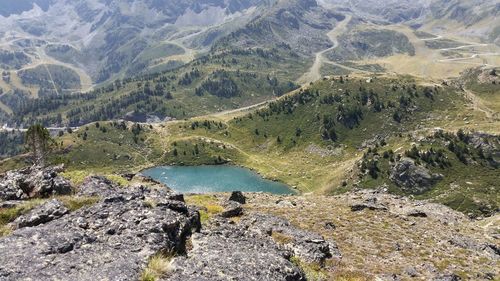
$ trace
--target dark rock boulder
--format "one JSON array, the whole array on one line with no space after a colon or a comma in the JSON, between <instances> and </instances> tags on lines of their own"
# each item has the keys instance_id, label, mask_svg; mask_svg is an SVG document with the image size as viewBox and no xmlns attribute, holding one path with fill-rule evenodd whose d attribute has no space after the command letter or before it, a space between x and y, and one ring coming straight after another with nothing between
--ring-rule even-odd
<instances>
[{"instance_id":1,"label":"dark rock boulder","mask_svg":"<svg viewBox=\"0 0 500 281\"><path fill-rule=\"evenodd\" d=\"M65 207L63 203L58 200L53 199L33 209L28 213L17 218L12 224L13 228L16 229L26 227L32 227L52 221L61 217L69 213L69 210Z\"/></svg>"},{"instance_id":2,"label":"dark rock boulder","mask_svg":"<svg viewBox=\"0 0 500 281\"><path fill-rule=\"evenodd\" d=\"M229 218L239 216L243 214L243 209L241 204L235 201L228 201L223 204L224 209L220 214L220 216L227 218Z\"/></svg>"},{"instance_id":3,"label":"dark rock boulder","mask_svg":"<svg viewBox=\"0 0 500 281\"><path fill-rule=\"evenodd\" d=\"M241 204L246 204L246 198L241 191L233 191L230 196L229 200L237 202Z\"/></svg>"},{"instance_id":4,"label":"dark rock boulder","mask_svg":"<svg viewBox=\"0 0 500 281\"><path fill-rule=\"evenodd\" d=\"M416 194L420 194L425 192L431 189L442 177L441 175L437 174L433 174L426 168L422 166L416 164L414 160L410 158L402 158L392 169L391 173L390 178L394 183L405 191L411 193Z\"/></svg>"},{"instance_id":5,"label":"dark rock boulder","mask_svg":"<svg viewBox=\"0 0 500 281\"><path fill-rule=\"evenodd\" d=\"M132 179L137 175L133 173L127 173L123 174L120 176L128 181L132 181Z\"/></svg>"},{"instance_id":6,"label":"dark rock boulder","mask_svg":"<svg viewBox=\"0 0 500 281\"><path fill-rule=\"evenodd\" d=\"M438 276L431 280L436 281L459 281L463 279L459 276L454 274L449 274L447 275L442 275Z\"/></svg>"},{"instance_id":7,"label":"dark rock boulder","mask_svg":"<svg viewBox=\"0 0 500 281\"><path fill-rule=\"evenodd\" d=\"M160 193L142 187L117 191L117 193L106 197L96 204L65 215L60 218L38 226L17 229L10 235L0 239L0 280L138 280L143 269L151 257L160 251L175 252L184 252L186 238L199 227L199 213L190 209L180 207L183 203L179 203L172 209L173 204L147 204L146 200L159 200Z\"/></svg>"},{"instance_id":8,"label":"dark rock boulder","mask_svg":"<svg viewBox=\"0 0 500 281\"><path fill-rule=\"evenodd\" d=\"M8 172L3 175L0 175L0 199L5 200L23 200L32 198L47 197L54 195L66 195L72 193L72 188L70 182L57 174L63 170L63 166L58 166L41 169L33 167Z\"/></svg>"},{"instance_id":9,"label":"dark rock boulder","mask_svg":"<svg viewBox=\"0 0 500 281\"><path fill-rule=\"evenodd\" d=\"M334 230L336 229L336 225L332 222L327 222L324 224L324 228L328 230Z\"/></svg>"},{"instance_id":10,"label":"dark rock boulder","mask_svg":"<svg viewBox=\"0 0 500 281\"><path fill-rule=\"evenodd\" d=\"M417 217L424 218L428 217L427 213L421 210L416 209L412 209L407 212L406 215L410 217Z\"/></svg>"},{"instance_id":11,"label":"dark rock boulder","mask_svg":"<svg viewBox=\"0 0 500 281\"><path fill-rule=\"evenodd\" d=\"M192 240L194 247L187 256L179 257L172 262L172 271L165 280L180 281L245 280L266 281L283 280L292 281L306 280L300 269L289 260L290 256L289 252L279 246L267 235L262 235L257 232L249 231L240 225L233 224L225 219L220 218L205 230L192 236Z\"/></svg>"}]
</instances>

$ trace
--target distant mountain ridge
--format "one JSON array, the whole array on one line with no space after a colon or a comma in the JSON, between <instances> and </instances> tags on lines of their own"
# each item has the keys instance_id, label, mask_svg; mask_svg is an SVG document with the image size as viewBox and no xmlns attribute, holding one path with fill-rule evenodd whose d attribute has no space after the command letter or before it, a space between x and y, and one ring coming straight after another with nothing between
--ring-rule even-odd
<instances>
[{"instance_id":1,"label":"distant mountain ridge","mask_svg":"<svg viewBox=\"0 0 500 281\"><path fill-rule=\"evenodd\" d=\"M48 9L52 1L53 0L5 0L0 3L0 16L7 17L11 15L19 14L23 12L29 11L33 9L34 5L37 5L45 11Z\"/></svg>"},{"instance_id":2,"label":"distant mountain ridge","mask_svg":"<svg viewBox=\"0 0 500 281\"><path fill-rule=\"evenodd\" d=\"M456 77L466 68L478 66L490 67L498 65L498 48L491 43L499 44L500 26L497 20L499 5L492 1L434 0L226 0L27 0L20 2L2 1L0 10L10 9L10 17L0 17L0 122L19 125L40 122L47 125L81 125L92 121L139 116L166 118L183 118L251 105L330 75L344 75L354 73L397 73L436 78ZM72 95L76 92L87 92L87 96ZM138 98L138 92L148 97ZM230 90L219 89L229 85ZM80 110L84 104L89 110Z\"/></svg>"},{"instance_id":3,"label":"distant mountain ridge","mask_svg":"<svg viewBox=\"0 0 500 281\"><path fill-rule=\"evenodd\" d=\"M259 7L272 4L273 0L176 0L172 1L144 0L111 1L97 0L81 0L75 1L59 0L22 2L15 4L11 1L1 2L0 9L11 16L0 20L6 28L0 31L5 32L14 38L40 39L49 49L49 55L65 62L82 66L95 82L102 82L118 74L135 75L138 70L146 68L156 59L169 57L170 53L155 50L154 47L175 43L191 48L200 49L209 47L213 41L227 33L227 31L243 24L253 17L253 12ZM181 58L172 64L165 64L163 68L172 67L187 59ZM232 26L216 29L216 27L232 22ZM152 55L144 55L147 59L139 57L143 53L156 52ZM31 4L40 6L29 10L25 9ZM184 49L181 54L189 51Z\"/></svg>"}]
</instances>

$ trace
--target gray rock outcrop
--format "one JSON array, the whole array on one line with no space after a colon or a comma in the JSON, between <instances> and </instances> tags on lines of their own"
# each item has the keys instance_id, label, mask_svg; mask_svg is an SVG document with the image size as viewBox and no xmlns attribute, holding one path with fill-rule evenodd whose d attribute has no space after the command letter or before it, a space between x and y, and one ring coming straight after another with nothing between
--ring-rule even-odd
<instances>
[{"instance_id":1,"label":"gray rock outcrop","mask_svg":"<svg viewBox=\"0 0 500 281\"><path fill-rule=\"evenodd\" d=\"M0 176L0 200L23 200L32 198L47 197L54 195L66 195L71 193L72 191L71 185L69 181L58 175L63 169L63 166L58 166L39 169L34 167L26 168L20 170L10 171Z\"/></svg>"},{"instance_id":2,"label":"gray rock outcrop","mask_svg":"<svg viewBox=\"0 0 500 281\"><path fill-rule=\"evenodd\" d=\"M227 200L223 205L224 209L221 213L220 216L227 218L229 218L239 216L243 214L243 209L241 204L235 201Z\"/></svg>"},{"instance_id":3,"label":"gray rock outcrop","mask_svg":"<svg viewBox=\"0 0 500 281\"><path fill-rule=\"evenodd\" d=\"M295 256L306 262L322 263L327 259L335 257L340 259L341 255L336 244L332 241L327 241L319 234L297 228L290 224L290 222L285 219L266 214L251 214L243 219L240 223L246 226L246 228L254 232L257 232L262 235L273 236L273 233L285 238L284 241L278 242L282 244L284 248L288 250Z\"/></svg>"},{"instance_id":4,"label":"gray rock outcrop","mask_svg":"<svg viewBox=\"0 0 500 281\"><path fill-rule=\"evenodd\" d=\"M492 165L499 167L500 165L500 137L484 133L478 132L469 133L469 137L468 141L474 148L482 150L483 155L489 155L491 156L490 160Z\"/></svg>"},{"instance_id":5,"label":"gray rock outcrop","mask_svg":"<svg viewBox=\"0 0 500 281\"><path fill-rule=\"evenodd\" d=\"M324 239L321 235L294 227L289 221L272 215L255 213L243 213L242 194L222 204L225 208L221 215L215 216L202 230L199 212L185 204L183 196L156 182L138 183L122 189L104 177L88 177L75 191L74 197L95 197L97 202L72 212L56 199L50 200L19 217L11 223L12 233L0 239L0 280L138 280L152 257L159 253L176 253L169 272L161 278L165 280L291 280L306 280L305 274L292 257L298 258L302 262L323 265L327 259L341 256L335 243ZM9 201L1 204L14 207L25 201ZM241 216L237 223L227 218ZM31 186L29 181L37 177L22 180Z\"/></svg>"},{"instance_id":6,"label":"gray rock outcrop","mask_svg":"<svg viewBox=\"0 0 500 281\"><path fill-rule=\"evenodd\" d=\"M119 187L111 181L105 177L99 176L88 176L84 181L78 188L76 195L81 196L101 196L99 197L111 196L119 191Z\"/></svg>"},{"instance_id":7,"label":"gray rock outcrop","mask_svg":"<svg viewBox=\"0 0 500 281\"><path fill-rule=\"evenodd\" d=\"M32 227L46 223L62 217L63 216L69 213L69 209L65 207L63 203L58 200L54 199L47 202L33 209L27 214L21 216L16 219L12 224L13 228L16 229L26 227Z\"/></svg>"},{"instance_id":8,"label":"gray rock outcrop","mask_svg":"<svg viewBox=\"0 0 500 281\"><path fill-rule=\"evenodd\" d=\"M433 174L426 168L422 166L416 164L414 160L410 158L402 158L393 168L391 172L390 178L394 183L405 191L411 193L416 194L420 194L425 192L431 189L442 177L441 175L437 174Z\"/></svg>"},{"instance_id":9,"label":"gray rock outcrop","mask_svg":"<svg viewBox=\"0 0 500 281\"><path fill-rule=\"evenodd\" d=\"M311 263L315 262L321 264L327 259L335 257L340 258L340 253L335 243L325 240L321 235L295 228L287 220L267 214L253 213L245 216L237 224L222 217L214 218L201 233L193 235L192 240L193 249L186 256L178 257L172 263L173 270L165 280L185 281L196 280L264 280L306 280L301 270L289 260L294 256L305 262ZM282 241L277 237L286 237Z\"/></svg>"},{"instance_id":10,"label":"gray rock outcrop","mask_svg":"<svg viewBox=\"0 0 500 281\"><path fill-rule=\"evenodd\" d=\"M49 222L32 227L27 227L16 230L10 235L0 239L0 280L137 280L150 257L160 251L180 252L184 250L186 240L193 230L199 230L199 214L189 208L181 201L166 197L157 197L163 194L141 186L117 192L111 196L107 196L95 205L86 207ZM151 205L144 200L158 199L159 204Z\"/></svg>"},{"instance_id":11,"label":"gray rock outcrop","mask_svg":"<svg viewBox=\"0 0 500 281\"><path fill-rule=\"evenodd\" d=\"M294 281L306 280L304 275L298 267L289 261L290 253L280 247L267 235L263 236L256 232L248 230L244 227L232 223L220 217L218 221L214 222L206 229L192 236L193 248L187 256L179 257L173 261L171 274L164 280L181 281L198 281L247 280L264 281L285 280Z\"/></svg>"}]
</instances>

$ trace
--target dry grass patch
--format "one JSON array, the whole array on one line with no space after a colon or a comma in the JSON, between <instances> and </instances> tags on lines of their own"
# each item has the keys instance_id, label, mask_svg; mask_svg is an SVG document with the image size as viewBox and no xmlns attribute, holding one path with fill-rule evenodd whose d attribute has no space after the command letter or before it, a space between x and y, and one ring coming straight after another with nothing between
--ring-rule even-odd
<instances>
[{"instance_id":1,"label":"dry grass patch","mask_svg":"<svg viewBox=\"0 0 500 281\"><path fill-rule=\"evenodd\" d=\"M88 176L97 175L97 174L101 175L103 173L94 173L93 171L87 170L76 170L72 171L66 171L60 174L64 177L68 179L74 186L78 186L81 185ZM103 174L103 177L104 176L113 182L123 187L129 185L129 182L124 178L119 175L113 174L108 174Z\"/></svg>"},{"instance_id":2,"label":"dry grass patch","mask_svg":"<svg viewBox=\"0 0 500 281\"><path fill-rule=\"evenodd\" d=\"M170 253L164 254L166 253L161 253L154 256L150 259L146 268L141 274L140 281L155 281L160 279L166 275L170 269L171 261L174 255Z\"/></svg>"},{"instance_id":3,"label":"dry grass patch","mask_svg":"<svg viewBox=\"0 0 500 281\"><path fill-rule=\"evenodd\" d=\"M6 226L0 226L0 237L6 236L10 234L11 234L12 230L10 227Z\"/></svg>"},{"instance_id":4,"label":"dry grass patch","mask_svg":"<svg viewBox=\"0 0 500 281\"><path fill-rule=\"evenodd\" d=\"M3 226L13 221L18 217L28 212L32 209L44 203L47 200L38 199L34 199L32 200L26 201L12 208L8 208L0 209L0 226Z\"/></svg>"},{"instance_id":5,"label":"dry grass patch","mask_svg":"<svg viewBox=\"0 0 500 281\"><path fill-rule=\"evenodd\" d=\"M82 197L64 196L56 197L56 199L60 200L64 205L67 208L72 212L77 210L83 207L93 205L99 201L99 197Z\"/></svg>"},{"instance_id":6,"label":"dry grass patch","mask_svg":"<svg viewBox=\"0 0 500 281\"><path fill-rule=\"evenodd\" d=\"M44 203L47 200L37 199L32 200L23 202L19 205L12 208L6 208L0 209L0 237L2 237L10 234L13 230L7 225L20 216L27 213L32 209Z\"/></svg>"},{"instance_id":7,"label":"dry grass patch","mask_svg":"<svg viewBox=\"0 0 500 281\"><path fill-rule=\"evenodd\" d=\"M271 236L275 242L279 243L277 244L285 245L290 243L293 242L293 238L290 237L279 232L272 232Z\"/></svg>"},{"instance_id":8,"label":"dry grass patch","mask_svg":"<svg viewBox=\"0 0 500 281\"><path fill-rule=\"evenodd\" d=\"M209 195L203 194L205 195L190 195L185 197L185 201L187 205L191 205L196 206L200 208L200 220L202 224L206 222L213 216L222 212L224 209L219 203L217 198L213 195Z\"/></svg>"}]
</instances>

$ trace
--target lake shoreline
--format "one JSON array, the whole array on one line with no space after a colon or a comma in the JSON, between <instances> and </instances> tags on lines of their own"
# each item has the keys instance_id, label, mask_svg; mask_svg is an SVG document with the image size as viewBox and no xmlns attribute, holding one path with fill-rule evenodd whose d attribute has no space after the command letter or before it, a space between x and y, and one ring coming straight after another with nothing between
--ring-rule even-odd
<instances>
[{"instance_id":1,"label":"lake shoreline","mask_svg":"<svg viewBox=\"0 0 500 281\"><path fill-rule=\"evenodd\" d=\"M272 180L267 178L256 171L240 165L232 165L224 164L222 165L192 165L188 166L170 165L158 166L142 170L140 174L165 184L174 190L184 193L210 193L240 191L245 192L266 192L274 194L281 194L298 195L299 193L289 185L276 180Z\"/></svg>"}]
</instances>

